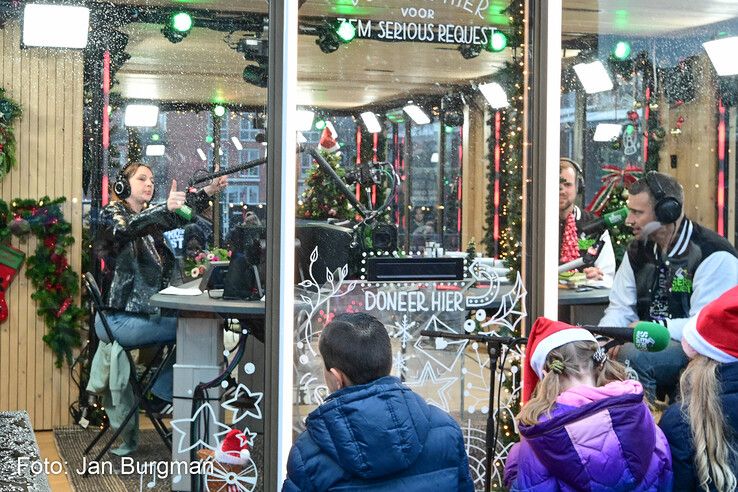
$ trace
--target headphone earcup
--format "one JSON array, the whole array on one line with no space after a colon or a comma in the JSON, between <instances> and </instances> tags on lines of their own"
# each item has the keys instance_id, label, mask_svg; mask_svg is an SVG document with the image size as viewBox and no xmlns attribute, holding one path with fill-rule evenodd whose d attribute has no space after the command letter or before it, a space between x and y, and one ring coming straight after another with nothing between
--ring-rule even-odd
<instances>
[{"instance_id":1,"label":"headphone earcup","mask_svg":"<svg viewBox=\"0 0 738 492\"><path fill-rule=\"evenodd\" d=\"M127 178L123 175L119 173L113 186L113 191L121 200L125 200L129 197L131 193L131 189L130 184Z\"/></svg>"},{"instance_id":2,"label":"headphone earcup","mask_svg":"<svg viewBox=\"0 0 738 492\"><path fill-rule=\"evenodd\" d=\"M664 197L655 205L655 214L658 221L663 224L675 223L681 215L682 211L682 205L675 197Z\"/></svg>"}]
</instances>

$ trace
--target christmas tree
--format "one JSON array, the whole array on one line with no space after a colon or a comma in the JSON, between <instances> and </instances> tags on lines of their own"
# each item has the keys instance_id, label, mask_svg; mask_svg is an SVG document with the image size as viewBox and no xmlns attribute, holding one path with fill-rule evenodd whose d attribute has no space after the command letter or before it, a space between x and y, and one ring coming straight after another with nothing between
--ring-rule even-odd
<instances>
[{"instance_id":1,"label":"christmas tree","mask_svg":"<svg viewBox=\"0 0 738 492\"><path fill-rule=\"evenodd\" d=\"M315 220L333 218L347 220L353 219L353 213L346 197L336 184L318 164L314 162L305 181L306 189L298 202L297 213L298 218L311 219ZM338 152L338 145L328 128L323 131L318 148L325 160L333 169L339 177L344 178L346 172L341 165L341 158Z\"/></svg>"},{"instance_id":2,"label":"christmas tree","mask_svg":"<svg viewBox=\"0 0 738 492\"><path fill-rule=\"evenodd\" d=\"M619 265L629 243L633 236L630 228L625 225L624 221L608 227L617 264ZM627 191L621 185L613 190L602 212L602 215L619 210L627 206Z\"/></svg>"}]
</instances>

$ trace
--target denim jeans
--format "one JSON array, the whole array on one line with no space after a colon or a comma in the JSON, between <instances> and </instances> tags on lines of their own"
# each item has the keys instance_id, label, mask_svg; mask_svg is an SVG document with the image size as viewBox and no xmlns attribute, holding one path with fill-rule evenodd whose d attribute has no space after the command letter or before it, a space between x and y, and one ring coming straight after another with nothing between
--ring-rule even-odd
<instances>
[{"instance_id":1,"label":"denim jeans","mask_svg":"<svg viewBox=\"0 0 738 492\"><path fill-rule=\"evenodd\" d=\"M665 350L658 352L645 352L637 350L632 342L623 345L618 355L617 359L631 368L637 373L638 379L643 385L646 396L650 401L654 401L658 388L664 391L671 396L675 396L681 371L689 361L679 342L671 340Z\"/></svg>"},{"instance_id":2,"label":"denim jeans","mask_svg":"<svg viewBox=\"0 0 738 492\"><path fill-rule=\"evenodd\" d=\"M112 334L120 345L125 348L141 347L165 343L171 343L176 341L176 334L177 318L173 317L138 315L121 312L111 312L106 314ZM172 401L173 367L174 361L172 358L169 363L163 367L151 390L157 397L170 402ZM95 330L99 339L105 342L110 342L98 314L95 321Z\"/></svg>"}]
</instances>

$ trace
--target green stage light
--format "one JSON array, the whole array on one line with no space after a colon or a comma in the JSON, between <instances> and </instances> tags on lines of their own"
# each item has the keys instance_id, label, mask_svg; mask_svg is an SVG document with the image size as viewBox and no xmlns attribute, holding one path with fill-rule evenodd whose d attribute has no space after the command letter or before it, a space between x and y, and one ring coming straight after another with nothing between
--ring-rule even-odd
<instances>
[{"instance_id":1,"label":"green stage light","mask_svg":"<svg viewBox=\"0 0 738 492\"><path fill-rule=\"evenodd\" d=\"M151 141L158 142L160 139L160 135L156 133L155 133L151 135Z\"/></svg>"},{"instance_id":2,"label":"green stage light","mask_svg":"<svg viewBox=\"0 0 738 492\"><path fill-rule=\"evenodd\" d=\"M179 32L184 33L190 31L193 25L193 21L191 15L185 12L179 12L174 14L171 18L171 25L173 29Z\"/></svg>"},{"instance_id":3,"label":"green stage light","mask_svg":"<svg viewBox=\"0 0 738 492\"><path fill-rule=\"evenodd\" d=\"M175 12L169 16L167 22L161 32L170 42L177 43L183 40L188 35L194 24L192 17L188 12Z\"/></svg>"},{"instance_id":4,"label":"green stage light","mask_svg":"<svg viewBox=\"0 0 738 492\"><path fill-rule=\"evenodd\" d=\"M214 139L213 138L212 136L208 135L207 137L206 135L205 141L208 143L212 143Z\"/></svg>"},{"instance_id":5,"label":"green stage light","mask_svg":"<svg viewBox=\"0 0 738 492\"><path fill-rule=\"evenodd\" d=\"M488 51L495 52L495 53L503 51L507 47L508 43L508 39L506 35L501 31L495 30L491 36L488 45Z\"/></svg>"},{"instance_id":6,"label":"green stage light","mask_svg":"<svg viewBox=\"0 0 738 492\"><path fill-rule=\"evenodd\" d=\"M343 21L337 26L336 33L341 41L344 43L348 43L352 41L356 36L356 27L348 21Z\"/></svg>"},{"instance_id":7,"label":"green stage light","mask_svg":"<svg viewBox=\"0 0 738 492\"><path fill-rule=\"evenodd\" d=\"M315 129L319 130L323 130L326 126L326 124L325 120L319 119L314 123L314 125Z\"/></svg>"},{"instance_id":8,"label":"green stage light","mask_svg":"<svg viewBox=\"0 0 738 492\"><path fill-rule=\"evenodd\" d=\"M629 58L631 54L631 46L629 42L625 41L618 41L614 46L612 51L612 55L614 59L619 60L625 60Z\"/></svg>"},{"instance_id":9,"label":"green stage light","mask_svg":"<svg viewBox=\"0 0 738 492\"><path fill-rule=\"evenodd\" d=\"M213 107L213 112L216 116L221 117L225 115L226 109L223 105L217 105Z\"/></svg>"}]
</instances>

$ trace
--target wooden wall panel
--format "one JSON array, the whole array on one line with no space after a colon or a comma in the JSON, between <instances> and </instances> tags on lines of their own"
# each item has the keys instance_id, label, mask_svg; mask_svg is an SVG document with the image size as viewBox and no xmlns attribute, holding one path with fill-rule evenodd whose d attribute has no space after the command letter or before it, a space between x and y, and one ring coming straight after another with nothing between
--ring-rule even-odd
<instances>
[{"instance_id":1,"label":"wooden wall panel","mask_svg":"<svg viewBox=\"0 0 738 492\"><path fill-rule=\"evenodd\" d=\"M685 212L688 217L709 228L714 230L716 226L717 147L717 115L715 82L709 60L706 55L701 57L696 77L696 99L680 106L670 107L663 98L660 102L661 116L661 124L668 131L660 154L659 170L676 178L684 186L685 196ZM675 128L680 115L684 118L681 134L671 135L670 129ZM673 170L670 165L670 155L677 155L677 167Z\"/></svg>"},{"instance_id":2,"label":"wooden wall panel","mask_svg":"<svg viewBox=\"0 0 738 492\"><path fill-rule=\"evenodd\" d=\"M75 243L68 251L71 267L79 274L81 257L82 175L82 157L83 65L81 52L72 50L20 49L20 30L18 22L8 22L0 32L0 85L6 89L6 94L21 105L24 114L16 125L18 166L0 183L1 198L9 202L14 198L67 197L67 202L63 207L65 218L72 223ZM36 315L36 305L30 296L35 291L26 276L24 268L11 285L7 297L10 312L9 319L0 326L0 410L26 409L29 413L35 429L50 429L56 426L70 424L68 406L76 397L66 363L61 369L55 368L53 355L41 339L47 329L43 320ZM37 242L33 236L23 243L13 237L12 244L30 256L34 252Z\"/></svg>"},{"instance_id":3,"label":"wooden wall panel","mask_svg":"<svg viewBox=\"0 0 738 492\"><path fill-rule=\"evenodd\" d=\"M470 240L475 238L477 252L484 252L485 248L483 243L487 189L487 137L484 111L467 111L463 138L462 175L462 234L459 246L459 251L465 251ZM481 103L478 107L485 107Z\"/></svg>"}]
</instances>

